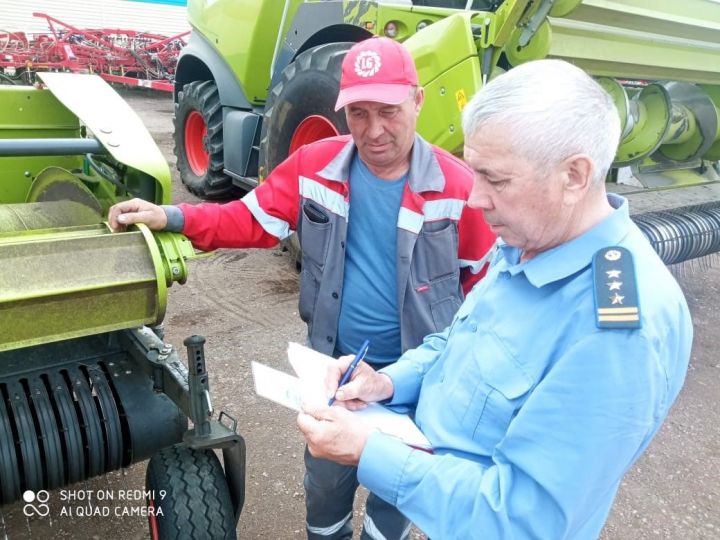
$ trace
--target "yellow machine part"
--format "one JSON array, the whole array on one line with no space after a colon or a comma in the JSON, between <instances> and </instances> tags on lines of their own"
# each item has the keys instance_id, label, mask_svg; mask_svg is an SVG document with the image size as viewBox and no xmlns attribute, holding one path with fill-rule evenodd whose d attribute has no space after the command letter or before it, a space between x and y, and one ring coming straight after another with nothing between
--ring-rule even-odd
<instances>
[{"instance_id":1,"label":"yellow machine part","mask_svg":"<svg viewBox=\"0 0 720 540\"><path fill-rule=\"evenodd\" d=\"M0 351L126 328L159 323L164 318L168 280L158 244L150 231L143 226L125 233L112 233L92 210L71 200L13 205L0 205L0 340Z\"/></svg>"}]
</instances>

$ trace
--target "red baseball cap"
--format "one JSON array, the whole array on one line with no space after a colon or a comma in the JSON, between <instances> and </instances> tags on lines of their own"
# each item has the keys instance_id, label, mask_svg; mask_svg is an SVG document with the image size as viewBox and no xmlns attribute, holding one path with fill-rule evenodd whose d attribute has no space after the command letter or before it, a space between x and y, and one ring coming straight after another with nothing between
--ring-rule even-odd
<instances>
[{"instance_id":1,"label":"red baseball cap","mask_svg":"<svg viewBox=\"0 0 720 540\"><path fill-rule=\"evenodd\" d=\"M355 44L348 52L343 61L339 95L335 107L336 111L348 104L360 101L370 101L391 104L400 104L408 97L411 87L418 85L418 78L413 59L403 45L387 37L373 37Z\"/></svg>"}]
</instances>

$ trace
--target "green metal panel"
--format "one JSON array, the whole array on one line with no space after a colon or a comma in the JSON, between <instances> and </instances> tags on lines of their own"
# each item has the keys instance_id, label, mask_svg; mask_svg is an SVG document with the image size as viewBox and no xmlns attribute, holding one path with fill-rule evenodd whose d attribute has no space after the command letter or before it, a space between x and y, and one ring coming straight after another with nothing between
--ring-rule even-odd
<instances>
[{"instance_id":1,"label":"green metal panel","mask_svg":"<svg viewBox=\"0 0 720 540\"><path fill-rule=\"evenodd\" d=\"M2 86L0 101L0 138L5 139L18 138L23 139L56 137L61 138L72 138L80 136L80 124L78 118L49 92L28 86ZM0 204L24 201L33 178L49 164L46 157L19 157L17 158L0 158ZM53 163L66 169L81 167L82 158L75 156L53 158Z\"/></svg>"},{"instance_id":2,"label":"green metal panel","mask_svg":"<svg viewBox=\"0 0 720 540\"><path fill-rule=\"evenodd\" d=\"M720 4L704 0L627 0L619 1L597 0L584 0L582 4L565 19L552 19L553 39L549 56L567 59L593 74L625 78L658 80L665 79L710 84L720 84Z\"/></svg>"},{"instance_id":3,"label":"green metal panel","mask_svg":"<svg viewBox=\"0 0 720 540\"><path fill-rule=\"evenodd\" d=\"M117 161L145 173L154 179L157 185L154 203L169 203L171 194L171 179L169 167L162 154L145 127L142 121L127 103L100 77L93 75L62 73L42 73L38 75L55 97L76 115Z\"/></svg>"},{"instance_id":4,"label":"green metal panel","mask_svg":"<svg viewBox=\"0 0 720 540\"><path fill-rule=\"evenodd\" d=\"M188 0L188 16L190 24L210 41L231 68L242 85L248 100L256 104L262 104L266 99L271 74L270 70L281 20L286 1L288 2L288 11L284 27L281 31L283 36L292 21L296 11L302 0Z\"/></svg>"},{"instance_id":5,"label":"green metal panel","mask_svg":"<svg viewBox=\"0 0 720 540\"><path fill-rule=\"evenodd\" d=\"M0 118L0 138L66 137L78 137L80 124L76 116L51 93L29 86L8 86L2 88L2 114Z\"/></svg>"},{"instance_id":6,"label":"green metal panel","mask_svg":"<svg viewBox=\"0 0 720 540\"><path fill-rule=\"evenodd\" d=\"M461 119L461 112L468 100L479 88L481 79L480 70L480 65L476 58L467 58L451 68L425 86L426 98L417 126L418 131L424 138L449 151L457 154L462 152L463 138Z\"/></svg>"},{"instance_id":7,"label":"green metal panel","mask_svg":"<svg viewBox=\"0 0 720 540\"><path fill-rule=\"evenodd\" d=\"M384 3L350 0L346 0L345 17L346 23L361 27L377 35L384 35L384 30L387 23L394 22L397 28L397 35L393 38L402 42L418 32L418 25L422 22L426 27L458 13L457 9L435 7L415 6L411 8L403 4Z\"/></svg>"},{"instance_id":8,"label":"green metal panel","mask_svg":"<svg viewBox=\"0 0 720 540\"><path fill-rule=\"evenodd\" d=\"M463 142L461 123L461 112L468 99L478 90L481 80L477 49L471 30L473 13L465 12L450 16L424 29L404 42L416 62L420 84L425 87L425 102L418 123L418 131L424 138L452 152L461 150Z\"/></svg>"}]
</instances>

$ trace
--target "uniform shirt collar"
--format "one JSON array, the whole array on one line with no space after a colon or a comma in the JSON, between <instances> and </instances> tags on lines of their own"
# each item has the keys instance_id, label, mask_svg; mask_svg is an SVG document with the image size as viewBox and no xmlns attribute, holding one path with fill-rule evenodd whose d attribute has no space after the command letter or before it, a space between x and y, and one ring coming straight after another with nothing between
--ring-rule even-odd
<instances>
[{"instance_id":1,"label":"uniform shirt collar","mask_svg":"<svg viewBox=\"0 0 720 540\"><path fill-rule=\"evenodd\" d=\"M445 185L445 179L438 161L430 145L416 133L412 151L410 166L408 173L408 185L411 191L417 193L428 191L443 192ZM356 151L355 143L351 138L336 156L317 174L327 180L339 182L346 182L349 177L351 163Z\"/></svg>"},{"instance_id":2,"label":"uniform shirt collar","mask_svg":"<svg viewBox=\"0 0 720 540\"><path fill-rule=\"evenodd\" d=\"M626 199L616 194L607 194L608 201L614 210L611 214L599 223L581 235L567 242L539 254L528 261L520 262L521 250L511 246L499 239L498 244L507 265L505 269L513 275L523 272L530 283L538 288L550 283L566 278L582 270L591 264L593 255L602 248L619 244L628 233L630 221L628 203Z\"/></svg>"}]
</instances>

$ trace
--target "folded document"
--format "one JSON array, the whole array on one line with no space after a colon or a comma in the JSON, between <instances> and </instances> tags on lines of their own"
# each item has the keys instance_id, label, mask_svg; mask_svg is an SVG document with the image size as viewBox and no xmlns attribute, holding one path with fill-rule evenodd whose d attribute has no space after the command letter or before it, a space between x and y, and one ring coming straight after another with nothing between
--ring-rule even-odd
<instances>
[{"instance_id":1,"label":"folded document","mask_svg":"<svg viewBox=\"0 0 720 540\"><path fill-rule=\"evenodd\" d=\"M257 394L289 408L300 411L302 403L326 405L328 400L324 390L324 382L328 366L337 360L296 343L290 343L288 349L288 358L298 378L256 362L252 362L252 370ZM410 446L426 450L431 449L431 444L414 423L409 416L395 412L376 403L372 403L362 410L352 411L360 420L388 435L396 437Z\"/></svg>"}]
</instances>

